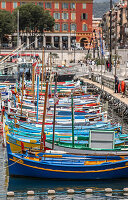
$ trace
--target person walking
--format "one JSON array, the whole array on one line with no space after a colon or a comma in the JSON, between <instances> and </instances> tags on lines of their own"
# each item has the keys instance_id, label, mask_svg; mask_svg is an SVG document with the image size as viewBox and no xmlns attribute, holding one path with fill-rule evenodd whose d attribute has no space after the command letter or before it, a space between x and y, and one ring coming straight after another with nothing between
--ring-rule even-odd
<instances>
[{"instance_id":1,"label":"person walking","mask_svg":"<svg viewBox=\"0 0 128 200\"><path fill-rule=\"evenodd\" d=\"M114 74L115 80L115 93L118 93L119 80L117 76L115 75Z\"/></svg>"},{"instance_id":2,"label":"person walking","mask_svg":"<svg viewBox=\"0 0 128 200\"><path fill-rule=\"evenodd\" d=\"M107 59L106 64L106 68L108 72L108 69L109 61Z\"/></svg>"}]
</instances>

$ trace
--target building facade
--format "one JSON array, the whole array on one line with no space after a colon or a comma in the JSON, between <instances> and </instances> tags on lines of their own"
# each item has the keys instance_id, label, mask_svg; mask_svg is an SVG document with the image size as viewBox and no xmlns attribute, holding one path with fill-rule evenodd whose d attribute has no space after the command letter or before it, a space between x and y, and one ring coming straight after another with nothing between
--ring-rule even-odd
<instances>
[{"instance_id":1,"label":"building facade","mask_svg":"<svg viewBox=\"0 0 128 200\"><path fill-rule=\"evenodd\" d=\"M87 47L90 42L90 40L92 36L92 20L93 4L93 0L74 0L76 1L70 0L46 0L38 1L40 0L31 1L19 0L17 1L10 0L6 1L1 1L0 4L0 9L4 9L12 12L13 10L19 6L29 2L33 3L40 6L46 10L48 10L55 20L55 23L54 28L52 32L46 32L43 34L39 34L34 37L29 35L25 33L20 34L19 44L26 43L29 49L30 48L40 49L43 46L49 48L54 47L52 48L65 49L70 49L74 46ZM12 37L12 44L10 41L10 45L15 46L16 44L16 35L15 33Z\"/></svg>"},{"instance_id":2,"label":"building facade","mask_svg":"<svg viewBox=\"0 0 128 200\"><path fill-rule=\"evenodd\" d=\"M120 0L118 3L113 6L112 11L111 29L111 33L112 43L111 42L112 48L115 48L115 46L119 46L117 47L122 48L128 47L128 0ZM103 31L104 39L106 44L106 48L109 49L110 45L110 11L106 12L108 13L105 13L102 20L103 24Z\"/></svg>"}]
</instances>

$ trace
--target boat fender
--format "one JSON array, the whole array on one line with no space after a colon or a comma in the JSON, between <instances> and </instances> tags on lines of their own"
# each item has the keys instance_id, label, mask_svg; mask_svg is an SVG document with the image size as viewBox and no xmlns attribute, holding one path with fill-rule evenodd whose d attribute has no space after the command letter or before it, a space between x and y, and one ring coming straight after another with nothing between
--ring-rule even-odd
<instances>
[{"instance_id":1,"label":"boat fender","mask_svg":"<svg viewBox=\"0 0 128 200\"><path fill-rule=\"evenodd\" d=\"M112 193L112 189L110 188L105 188L105 192L108 193Z\"/></svg>"},{"instance_id":2,"label":"boat fender","mask_svg":"<svg viewBox=\"0 0 128 200\"><path fill-rule=\"evenodd\" d=\"M92 193L93 191L94 190L89 188L84 191L87 193Z\"/></svg>"},{"instance_id":3,"label":"boat fender","mask_svg":"<svg viewBox=\"0 0 128 200\"><path fill-rule=\"evenodd\" d=\"M74 194L75 193L74 189L68 189L67 192L69 194Z\"/></svg>"}]
</instances>

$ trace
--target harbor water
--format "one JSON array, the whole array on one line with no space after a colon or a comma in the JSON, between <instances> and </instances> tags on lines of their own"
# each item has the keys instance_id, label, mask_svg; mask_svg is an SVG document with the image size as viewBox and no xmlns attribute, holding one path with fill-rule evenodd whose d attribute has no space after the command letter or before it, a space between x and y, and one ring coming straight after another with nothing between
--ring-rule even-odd
<instances>
[{"instance_id":1,"label":"harbor water","mask_svg":"<svg viewBox=\"0 0 128 200\"><path fill-rule=\"evenodd\" d=\"M7 165L7 160L6 149L2 147L2 145L0 142L0 199L7 199L15 200L20 199L24 200L28 199L39 200L46 199L67 200L71 199L74 200L83 200L87 199L92 200L96 199L100 200L123 199L128 199L128 193L126 194L123 193L123 188L128 188L128 179L105 180L97 180L89 181L91 180L83 181L76 181L54 180L43 180L35 178L29 178L23 177L25 178L17 177L9 177ZM122 122L122 118L117 116L117 113L114 112L110 106L108 108L108 118L121 124ZM123 121L123 130L128 133L128 125L127 121ZM9 198L5 197L8 191L13 191L14 193L14 197ZM90 194L86 194L84 190L88 188L92 188L94 193ZM74 189L75 193L72 195L68 195L67 192L68 189ZM27 191L31 191L29 190L33 190L35 194L34 196L27 196ZM112 193L108 194L103 190L106 188L112 188ZM48 195L48 190L55 190L56 194L54 195Z\"/></svg>"}]
</instances>

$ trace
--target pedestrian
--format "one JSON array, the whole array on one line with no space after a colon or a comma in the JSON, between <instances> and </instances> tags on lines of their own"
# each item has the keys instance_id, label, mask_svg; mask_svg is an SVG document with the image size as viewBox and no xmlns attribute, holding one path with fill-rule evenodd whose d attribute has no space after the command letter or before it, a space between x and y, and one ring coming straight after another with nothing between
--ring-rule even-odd
<instances>
[{"instance_id":1,"label":"pedestrian","mask_svg":"<svg viewBox=\"0 0 128 200\"><path fill-rule=\"evenodd\" d=\"M109 61L107 59L106 64L106 68L108 72L108 65Z\"/></svg>"},{"instance_id":2,"label":"pedestrian","mask_svg":"<svg viewBox=\"0 0 128 200\"><path fill-rule=\"evenodd\" d=\"M110 63L108 61L107 70L108 71L110 71Z\"/></svg>"},{"instance_id":3,"label":"pedestrian","mask_svg":"<svg viewBox=\"0 0 128 200\"><path fill-rule=\"evenodd\" d=\"M115 80L115 93L118 93L119 80L117 76L115 75L114 74Z\"/></svg>"},{"instance_id":4,"label":"pedestrian","mask_svg":"<svg viewBox=\"0 0 128 200\"><path fill-rule=\"evenodd\" d=\"M122 98L124 98L125 92L125 82L123 81L121 81L121 88Z\"/></svg>"}]
</instances>

